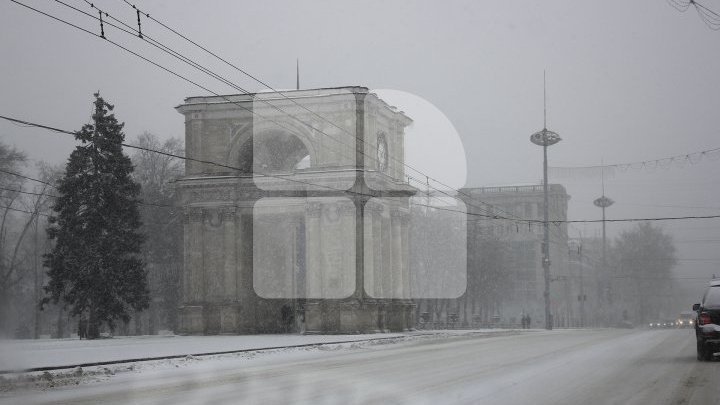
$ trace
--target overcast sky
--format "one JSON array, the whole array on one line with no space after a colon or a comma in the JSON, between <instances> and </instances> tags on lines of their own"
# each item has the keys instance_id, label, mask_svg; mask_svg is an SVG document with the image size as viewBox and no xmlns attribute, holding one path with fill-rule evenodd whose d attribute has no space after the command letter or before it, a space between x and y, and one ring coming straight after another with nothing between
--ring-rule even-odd
<instances>
[{"instance_id":1,"label":"overcast sky","mask_svg":"<svg viewBox=\"0 0 720 405\"><path fill-rule=\"evenodd\" d=\"M143 10L276 88L294 88L296 58L300 58L301 88L359 85L374 89L394 89L419 96L445 115L459 135L467 162L467 186L538 183L542 175L542 150L529 142L529 136L543 126L543 69L547 72L548 128L559 133L564 140L548 150L551 166L576 166L636 162L720 147L720 32L710 30L692 8L682 14L662 0L544 1L444 1L172 1L136 1ZM0 114L76 131L89 120L93 92L99 91L115 107L129 140L146 130L163 137L184 137L183 117L173 109L186 97L207 93L105 42L8 1L0 2ZM618 203L607 211L610 218L720 214L720 162L705 159L692 167L622 172L606 178L606 194ZM682 260L677 272L683 275L711 274L720 262L720 219L663 224L676 238ZM0 138L26 151L31 158L61 164L75 145L71 137L0 122ZM591 202L601 194L599 177L557 178L571 193L569 219L598 219L601 213ZM222 66L145 18L142 31L215 69L250 92L262 87L236 71ZM105 25L106 36L222 94L238 92L185 68L136 39ZM99 34L99 24L53 1L22 1ZM95 0L95 5L134 26L135 12L121 0ZM433 154L431 142L426 153L435 173L448 166L447 156ZM597 233L598 225L572 226L570 235ZM67 0L69 4L96 15L85 1ZM705 0L705 6L720 11L719 0ZM611 236L630 225L610 224ZM442 145L446 135L440 133L434 145Z\"/></svg>"}]
</instances>

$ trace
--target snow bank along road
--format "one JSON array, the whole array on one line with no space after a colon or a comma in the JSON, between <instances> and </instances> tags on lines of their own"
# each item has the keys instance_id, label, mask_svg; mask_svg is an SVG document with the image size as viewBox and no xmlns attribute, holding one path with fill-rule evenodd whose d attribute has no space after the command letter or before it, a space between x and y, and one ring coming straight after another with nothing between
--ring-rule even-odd
<instances>
[{"instance_id":1,"label":"snow bank along road","mask_svg":"<svg viewBox=\"0 0 720 405\"><path fill-rule=\"evenodd\" d=\"M198 359L168 360L95 372L79 369L74 375L46 377L58 383L55 387L15 389L0 394L0 403L160 403L165 404L188 403L310 403L314 404L355 403L402 404L406 403L573 404L720 404L720 361L698 362L695 358L693 330L557 330L494 336L414 337L392 343L380 342L357 343L220 356Z\"/></svg>"}]
</instances>

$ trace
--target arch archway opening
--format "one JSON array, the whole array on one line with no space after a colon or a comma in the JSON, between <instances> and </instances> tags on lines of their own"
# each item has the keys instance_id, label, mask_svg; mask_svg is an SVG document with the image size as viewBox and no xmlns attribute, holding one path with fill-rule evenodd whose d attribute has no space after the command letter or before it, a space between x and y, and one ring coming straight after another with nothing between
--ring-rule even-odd
<instances>
[{"instance_id":1,"label":"arch archway opening","mask_svg":"<svg viewBox=\"0 0 720 405\"><path fill-rule=\"evenodd\" d=\"M242 173L266 173L279 172L286 173L309 168L312 162L310 153L305 145L296 135L282 131L269 131L252 135L239 149L237 164Z\"/></svg>"}]
</instances>

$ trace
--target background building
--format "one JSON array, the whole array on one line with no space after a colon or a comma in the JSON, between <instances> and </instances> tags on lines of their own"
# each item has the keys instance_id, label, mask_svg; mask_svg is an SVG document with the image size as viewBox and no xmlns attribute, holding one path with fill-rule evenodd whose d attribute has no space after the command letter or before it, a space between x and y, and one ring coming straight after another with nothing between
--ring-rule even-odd
<instances>
[{"instance_id":1,"label":"background building","mask_svg":"<svg viewBox=\"0 0 720 405\"><path fill-rule=\"evenodd\" d=\"M542 221L543 205L543 185L524 185L518 186L483 187L463 189L464 198L470 214L468 218L468 241L491 238L502 242L507 254L507 261L504 269L509 280L494 315L499 315L503 322L518 323L523 314L530 314L533 326L542 326L544 317L542 252L543 228L541 222L526 223L513 221L509 219L525 219ZM577 315L573 310L573 291L576 291L575 281L571 276L568 266L568 240L567 223L552 223L567 220L567 207L569 198L564 187L558 184L550 184L548 188L549 200L551 280L551 310L556 326L569 326ZM477 244L468 246L468 273L490 271L483 268L483 250L477 249ZM491 219L494 215L500 219Z\"/></svg>"},{"instance_id":2,"label":"background building","mask_svg":"<svg viewBox=\"0 0 720 405\"><path fill-rule=\"evenodd\" d=\"M418 305L418 321L420 325L430 323L441 327L448 322L457 326L520 325L522 315L530 315L533 328L543 326L544 314L544 280L542 262L543 229L542 225L543 199L543 185L523 185L493 187L463 188L459 196L467 206L467 259L468 287L462 297L452 300L419 300ZM566 223L552 223L567 220L567 208L569 197L562 185L552 183L549 188L550 253L551 265L551 308L556 326L574 326L580 324L580 313L577 302L580 281L572 272L568 262L568 235ZM532 220L540 222L527 223L517 220Z\"/></svg>"}]
</instances>

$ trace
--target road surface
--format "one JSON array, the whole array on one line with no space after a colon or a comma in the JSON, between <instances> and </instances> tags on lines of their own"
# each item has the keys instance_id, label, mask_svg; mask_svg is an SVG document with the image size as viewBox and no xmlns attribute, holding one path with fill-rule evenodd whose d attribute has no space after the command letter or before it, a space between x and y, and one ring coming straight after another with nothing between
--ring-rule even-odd
<instances>
[{"instance_id":1,"label":"road surface","mask_svg":"<svg viewBox=\"0 0 720 405\"><path fill-rule=\"evenodd\" d=\"M40 390L17 390L0 396L0 403L131 403L146 404L217 403L257 403L262 404L289 403L332 404L336 403L421 404L453 403L496 404L720 404L720 361L698 362L695 357L693 330L557 330L553 331L534 331L503 336L417 339L391 344L350 345L317 349L279 351L275 353L201 360L184 364L162 364L157 367L119 373L97 382L81 381L79 385Z\"/></svg>"}]
</instances>

